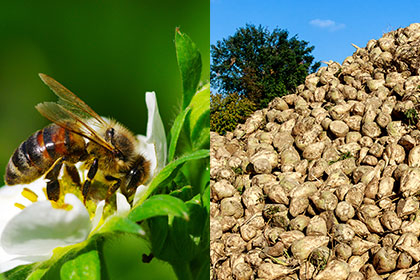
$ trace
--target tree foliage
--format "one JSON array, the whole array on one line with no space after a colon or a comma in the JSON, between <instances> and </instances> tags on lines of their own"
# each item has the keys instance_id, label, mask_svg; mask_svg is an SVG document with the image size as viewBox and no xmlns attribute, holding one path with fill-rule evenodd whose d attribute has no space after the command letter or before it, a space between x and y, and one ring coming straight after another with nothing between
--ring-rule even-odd
<instances>
[{"instance_id":1,"label":"tree foliage","mask_svg":"<svg viewBox=\"0 0 420 280\"><path fill-rule=\"evenodd\" d=\"M240 96L246 97L260 108L265 107L274 97L286 95L295 89L295 87L304 82L305 77L316 70L320 66L319 62L314 63L314 57L310 55L314 48L313 46L308 46L308 42L298 39L296 35L290 38L287 31L277 28L271 32L262 26L246 25L246 27L239 28L234 35L222 40L211 46L211 54L212 60L211 69L211 86L223 94L229 94L236 91Z\"/></svg>"},{"instance_id":2,"label":"tree foliage","mask_svg":"<svg viewBox=\"0 0 420 280\"><path fill-rule=\"evenodd\" d=\"M256 105L246 97L241 97L238 93L234 93L224 96L221 94L211 94L210 103L210 112L211 116L210 123L210 129L223 135L228 131L232 131L239 123L243 123L250 114L256 109Z\"/></svg>"}]
</instances>

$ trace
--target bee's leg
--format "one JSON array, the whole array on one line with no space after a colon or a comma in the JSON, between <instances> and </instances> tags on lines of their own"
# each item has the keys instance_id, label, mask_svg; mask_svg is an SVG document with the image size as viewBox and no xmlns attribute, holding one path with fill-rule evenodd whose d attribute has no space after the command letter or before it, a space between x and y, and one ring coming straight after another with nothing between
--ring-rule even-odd
<instances>
[{"instance_id":1,"label":"bee's leg","mask_svg":"<svg viewBox=\"0 0 420 280\"><path fill-rule=\"evenodd\" d=\"M57 201L59 199L60 193L60 186L58 180L58 176L59 174L64 161L62 157L55 162L50 170L46 174L44 178L49 180L47 183L47 195L49 200Z\"/></svg>"},{"instance_id":2,"label":"bee's leg","mask_svg":"<svg viewBox=\"0 0 420 280\"><path fill-rule=\"evenodd\" d=\"M81 180L80 179L79 173L77 169L74 164L73 164L66 162L65 165L65 169L67 173L75 184L80 185Z\"/></svg>"},{"instance_id":3,"label":"bee's leg","mask_svg":"<svg viewBox=\"0 0 420 280\"><path fill-rule=\"evenodd\" d=\"M96 174L98 169L98 160L99 159L95 158L92 164L89 169L86 180L85 181L82 188L82 193L84 198L84 202L86 202L87 197L91 183L91 182Z\"/></svg>"},{"instance_id":4,"label":"bee's leg","mask_svg":"<svg viewBox=\"0 0 420 280\"><path fill-rule=\"evenodd\" d=\"M121 179L113 177L113 176L108 175L104 177L109 181L116 181L113 184L112 183L108 189L106 197L106 201L108 202L110 197L117 191L121 184Z\"/></svg>"}]
</instances>

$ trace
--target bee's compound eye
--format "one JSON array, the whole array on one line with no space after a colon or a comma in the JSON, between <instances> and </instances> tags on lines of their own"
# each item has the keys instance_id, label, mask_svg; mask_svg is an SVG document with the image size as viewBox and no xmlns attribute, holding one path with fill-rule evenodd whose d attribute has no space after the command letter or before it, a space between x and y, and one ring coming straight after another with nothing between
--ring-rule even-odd
<instances>
[{"instance_id":1,"label":"bee's compound eye","mask_svg":"<svg viewBox=\"0 0 420 280\"><path fill-rule=\"evenodd\" d=\"M112 139L114 136L115 131L114 128L109 128L108 130L107 128L106 134L107 140Z\"/></svg>"}]
</instances>

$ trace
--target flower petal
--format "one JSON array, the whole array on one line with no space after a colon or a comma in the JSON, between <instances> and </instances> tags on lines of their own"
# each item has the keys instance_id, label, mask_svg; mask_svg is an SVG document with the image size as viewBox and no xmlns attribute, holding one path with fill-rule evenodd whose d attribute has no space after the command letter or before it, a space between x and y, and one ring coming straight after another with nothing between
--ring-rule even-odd
<instances>
[{"instance_id":1,"label":"flower petal","mask_svg":"<svg viewBox=\"0 0 420 280\"><path fill-rule=\"evenodd\" d=\"M17 214L22 210L15 206L16 202L26 207L34 203L29 200L22 195L22 192L25 188L31 190L37 197L37 201L43 201L47 199L43 190L46 186L46 182L42 177L29 184L16 185L12 186L7 186L0 187L0 209L1 213L8 213L8 215L0 215L0 225L2 219L6 218L11 217L10 213L12 212ZM7 211L5 210L7 207Z\"/></svg>"},{"instance_id":2,"label":"flower petal","mask_svg":"<svg viewBox=\"0 0 420 280\"><path fill-rule=\"evenodd\" d=\"M147 138L147 142L154 144L156 153L157 163L155 174L161 169L163 168L166 162L167 153L166 136L164 126L160 117L156 99L156 95L155 92L146 92L146 102L148 110Z\"/></svg>"},{"instance_id":3,"label":"flower petal","mask_svg":"<svg viewBox=\"0 0 420 280\"><path fill-rule=\"evenodd\" d=\"M134 197L133 201L133 205L134 207L137 203L143 196L146 192L147 188L147 186L143 185L141 185L137 187Z\"/></svg>"},{"instance_id":4,"label":"flower petal","mask_svg":"<svg viewBox=\"0 0 420 280\"><path fill-rule=\"evenodd\" d=\"M0 231L2 231L5 226L10 219L22 211L22 210L15 206L15 203L19 203L26 206L22 200L24 200L21 194L23 187L13 186L5 186L0 188L0 213L2 213L0 216Z\"/></svg>"},{"instance_id":5,"label":"flower petal","mask_svg":"<svg viewBox=\"0 0 420 280\"><path fill-rule=\"evenodd\" d=\"M72 210L57 209L52 207L50 201L44 201L38 202L24 209L9 221L4 230L1 237L1 244L6 253L30 256L46 255L51 253L54 248L68 245L78 243L85 240L89 234L91 229L91 224L89 214L81 201L74 194L65 194L65 203L72 206Z\"/></svg>"},{"instance_id":6,"label":"flower petal","mask_svg":"<svg viewBox=\"0 0 420 280\"><path fill-rule=\"evenodd\" d=\"M148 141L146 137L142 135L137 135L137 137L139 144L137 148L137 151L142 155L150 162L150 166L149 179L150 179L154 176L157 166L157 155L155 149L155 145L146 142Z\"/></svg>"},{"instance_id":7,"label":"flower petal","mask_svg":"<svg viewBox=\"0 0 420 280\"><path fill-rule=\"evenodd\" d=\"M33 202L29 200L22 195L22 191L26 188L30 189L34 193L36 194L38 201L45 201L46 197L42 189L47 185L43 179L39 179L29 184L10 186L4 186L0 188L0 213L2 213L0 216L0 234L5 229L6 224L16 215L23 211L14 204L21 204L19 205L26 207L33 204ZM0 263L2 260L2 255L0 252Z\"/></svg>"},{"instance_id":8,"label":"flower petal","mask_svg":"<svg viewBox=\"0 0 420 280\"><path fill-rule=\"evenodd\" d=\"M131 207L126 198L124 195L118 192L116 194L116 201L117 211L117 215L122 215L127 213L130 211Z\"/></svg>"},{"instance_id":9,"label":"flower petal","mask_svg":"<svg viewBox=\"0 0 420 280\"><path fill-rule=\"evenodd\" d=\"M91 221L92 226L92 230L94 230L99 224L102 218L104 206L105 206L105 200L101 200L97 205L93 219Z\"/></svg>"}]
</instances>

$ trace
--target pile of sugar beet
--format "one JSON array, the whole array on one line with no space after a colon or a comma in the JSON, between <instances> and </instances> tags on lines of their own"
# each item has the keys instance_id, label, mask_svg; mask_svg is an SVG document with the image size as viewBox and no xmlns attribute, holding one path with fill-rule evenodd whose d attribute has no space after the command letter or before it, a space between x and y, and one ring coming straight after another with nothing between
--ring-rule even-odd
<instances>
[{"instance_id":1,"label":"pile of sugar beet","mask_svg":"<svg viewBox=\"0 0 420 280\"><path fill-rule=\"evenodd\" d=\"M233 131L223 136L211 132L211 244L211 279L350 279L420 279L420 207L420 121L420 23L415 24L385 34L379 40L370 40L364 48L356 47L356 51L341 64L332 61L314 73L307 76L304 84L298 87L296 93L274 99L267 108L257 111Z\"/></svg>"}]
</instances>

